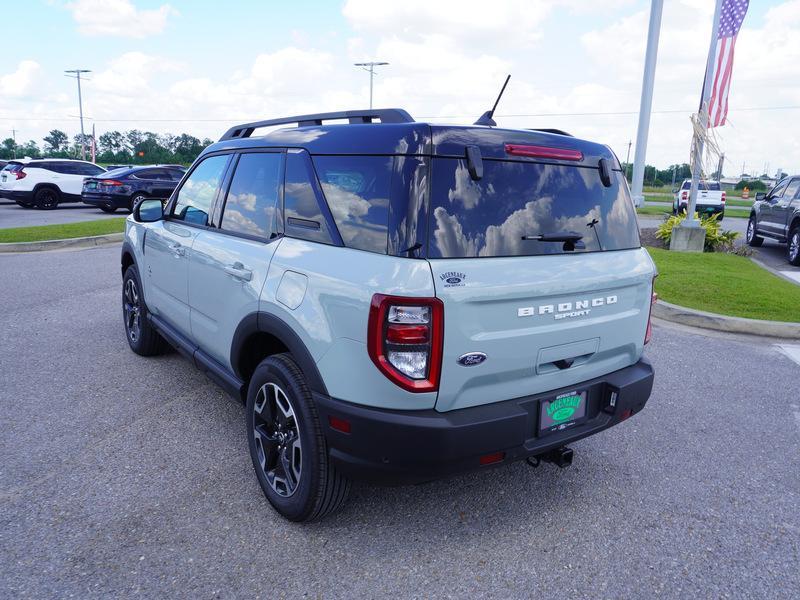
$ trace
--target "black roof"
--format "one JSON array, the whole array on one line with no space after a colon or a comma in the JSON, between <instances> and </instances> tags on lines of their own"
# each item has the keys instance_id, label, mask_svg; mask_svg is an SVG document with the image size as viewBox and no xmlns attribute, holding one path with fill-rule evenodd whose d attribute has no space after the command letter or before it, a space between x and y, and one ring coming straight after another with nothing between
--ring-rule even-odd
<instances>
[{"instance_id":1,"label":"black roof","mask_svg":"<svg viewBox=\"0 0 800 600\"><path fill-rule=\"evenodd\" d=\"M466 145L478 146L483 158L508 159L506 144L539 146L580 151L584 158L578 163L569 160L572 165L596 166L600 158L611 159L615 168L620 168L617 159L607 146L575 138L560 130L546 129L509 129L472 125L445 125L414 121L408 113L401 109L372 109L303 115L241 124L230 128L218 142L208 147L203 154L228 149L266 147L297 147L306 149L312 154L407 155L423 155L464 157ZM259 128L281 126L289 126L268 131L259 136L253 136ZM547 158L547 162L559 160Z\"/></svg>"}]
</instances>

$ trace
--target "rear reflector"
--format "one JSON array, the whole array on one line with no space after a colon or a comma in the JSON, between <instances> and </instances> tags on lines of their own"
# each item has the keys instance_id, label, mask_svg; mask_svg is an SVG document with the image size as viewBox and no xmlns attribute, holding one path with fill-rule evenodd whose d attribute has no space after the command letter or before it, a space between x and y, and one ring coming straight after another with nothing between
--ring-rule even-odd
<instances>
[{"instance_id":1,"label":"rear reflector","mask_svg":"<svg viewBox=\"0 0 800 600\"><path fill-rule=\"evenodd\" d=\"M562 160L580 161L584 158L581 151L577 150L539 146L509 144L505 144L505 150L507 154L530 157L547 158Z\"/></svg>"},{"instance_id":2,"label":"rear reflector","mask_svg":"<svg viewBox=\"0 0 800 600\"><path fill-rule=\"evenodd\" d=\"M648 344L651 340L652 336L652 326L651 322L652 316L652 308L657 301L658 297L657 293L653 291L651 294L650 312L649 312L647 324L646 333L644 341L644 345Z\"/></svg>"},{"instance_id":3,"label":"rear reflector","mask_svg":"<svg viewBox=\"0 0 800 600\"><path fill-rule=\"evenodd\" d=\"M479 460L480 465L487 465L497 463L502 461L505 457L505 452L495 452L497 453L488 454L480 457Z\"/></svg>"},{"instance_id":4,"label":"rear reflector","mask_svg":"<svg viewBox=\"0 0 800 600\"><path fill-rule=\"evenodd\" d=\"M621 414L621 420L625 420L631 417L633 413L634 412L630 409L625 409Z\"/></svg>"},{"instance_id":5,"label":"rear reflector","mask_svg":"<svg viewBox=\"0 0 800 600\"><path fill-rule=\"evenodd\" d=\"M428 331L429 329L427 325L407 325L389 324L387 328L387 341L392 343L405 344L426 344L428 340Z\"/></svg>"},{"instance_id":6,"label":"rear reflector","mask_svg":"<svg viewBox=\"0 0 800 600\"><path fill-rule=\"evenodd\" d=\"M337 431L348 434L351 433L351 424L349 421L333 416L329 416L329 424L331 428Z\"/></svg>"}]
</instances>

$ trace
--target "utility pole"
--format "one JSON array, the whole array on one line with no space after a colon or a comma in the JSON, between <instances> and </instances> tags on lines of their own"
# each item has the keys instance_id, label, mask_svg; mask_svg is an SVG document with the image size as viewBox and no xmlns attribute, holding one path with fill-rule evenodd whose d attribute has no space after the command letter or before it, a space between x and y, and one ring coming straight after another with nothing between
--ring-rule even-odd
<instances>
[{"instance_id":1,"label":"utility pole","mask_svg":"<svg viewBox=\"0 0 800 600\"><path fill-rule=\"evenodd\" d=\"M626 163L625 172L626 180L628 176L628 172L630 164L630 154L632 143L633 142L629 140L627 152L626 157Z\"/></svg>"},{"instance_id":2,"label":"utility pole","mask_svg":"<svg viewBox=\"0 0 800 600\"><path fill-rule=\"evenodd\" d=\"M82 105L81 80L81 73L90 73L92 70L81 69L65 70L68 77L72 76L68 74L74 74L77 81L79 105L80 126L81 132L81 157L84 161L86 157L85 138Z\"/></svg>"},{"instance_id":3,"label":"utility pole","mask_svg":"<svg viewBox=\"0 0 800 600\"><path fill-rule=\"evenodd\" d=\"M369 104L369 108L372 109L373 107L373 80L375 72L375 67L380 66L389 65L389 62L365 62L363 63L354 63L354 66L360 67L366 71L370 73L370 81Z\"/></svg>"},{"instance_id":4,"label":"utility pole","mask_svg":"<svg viewBox=\"0 0 800 600\"><path fill-rule=\"evenodd\" d=\"M676 174L677 165L675 165L675 163L672 167L672 184L671 189L675 190Z\"/></svg>"},{"instance_id":5,"label":"utility pole","mask_svg":"<svg viewBox=\"0 0 800 600\"><path fill-rule=\"evenodd\" d=\"M744 176L746 172L745 169L746 163L744 160L742 166L741 176Z\"/></svg>"},{"instance_id":6,"label":"utility pole","mask_svg":"<svg viewBox=\"0 0 800 600\"><path fill-rule=\"evenodd\" d=\"M643 79L636 147L634 162L632 188L632 195L635 206L642 206L644 202L644 197L642 192L643 184L647 142L652 104L655 71L663 5L663 0L652 0L651 5L644 73Z\"/></svg>"},{"instance_id":7,"label":"utility pole","mask_svg":"<svg viewBox=\"0 0 800 600\"><path fill-rule=\"evenodd\" d=\"M12 150L13 154L13 157L16 158L16 129L12 129L12 137L14 141L14 146Z\"/></svg>"},{"instance_id":8,"label":"utility pole","mask_svg":"<svg viewBox=\"0 0 800 600\"><path fill-rule=\"evenodd\" d=\"M722 179L723 166L724 164L725 156L724 152L722 153L721 153L718 165L717 174L717 179L720 180Z\"/></svg>"}]
</instances>

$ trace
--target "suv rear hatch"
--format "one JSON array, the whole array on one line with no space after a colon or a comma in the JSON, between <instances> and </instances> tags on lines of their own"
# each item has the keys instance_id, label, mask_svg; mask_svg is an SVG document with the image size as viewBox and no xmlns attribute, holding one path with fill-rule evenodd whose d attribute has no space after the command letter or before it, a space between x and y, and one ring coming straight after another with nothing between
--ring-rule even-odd
<instances>
[{"instance_id":1,"label":"suv rear hatch","mask_svg":"<svg viewBox=\"0 0 800 600\"><path fill-rule=\"evenodd\" d=\"M437 410L444 411L522 397L575 385L631 365L641 357L649 315L654 267L648 255L640 246L637 219L619 163L607 148L565 136L478 129L460 129L456 139L448 127L439 137L436 155L432 160L428 255L438 296L444 304L444 344ZM464 145L470 146L470 136L476 143L465 156Z\"/></svg>"}]
</instances>

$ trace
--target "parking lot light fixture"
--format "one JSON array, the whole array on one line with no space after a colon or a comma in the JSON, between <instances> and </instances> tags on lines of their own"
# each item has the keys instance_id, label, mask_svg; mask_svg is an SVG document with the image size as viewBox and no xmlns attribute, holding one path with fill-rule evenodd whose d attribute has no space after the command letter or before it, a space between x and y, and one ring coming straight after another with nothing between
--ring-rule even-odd
<instances>
[{"instance_id":1,"label":"parking lot light fixture","mask_svg":"<svg viewBox=\"0 0 800 600\"><path fill-rule=\"evenodd\" d=\"M372 109L373 107L373 89L374 69L376 66L380 66L389 65L389 62L365 62L363 63L354 63L354 66L357 66L369 72L370 76L369 108Z\"/></svg>"}]
</instances>

